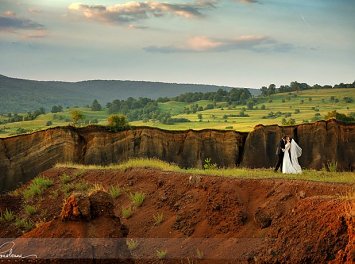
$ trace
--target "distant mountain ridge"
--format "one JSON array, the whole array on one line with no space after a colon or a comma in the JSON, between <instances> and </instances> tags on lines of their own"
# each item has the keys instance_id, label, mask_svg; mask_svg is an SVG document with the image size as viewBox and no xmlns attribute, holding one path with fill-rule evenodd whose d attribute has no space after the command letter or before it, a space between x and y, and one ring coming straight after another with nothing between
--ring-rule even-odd
<instances>
[{"instance_id":1,"label":"distant mountain ridge","mask_svg":"<svg viewBox=\"0 0 355 264\"><path fill-rule=\"evenodd\" d=\"M75 82L53 81L41 81L12 78L0 74L0 113L32 111L44 106L48 111L54 105L70 106L91 104L95 98L103 105L115 99L125 99L129 97L146 97L154 99L161 97L173 97L188 92L206 92L215 91L221 88L227 90L238 87L196 84L184 84L142 81L102 80L91 80ZM256 89L249 89L254 96L261 92Z\"/></svg>"}]
</instances>

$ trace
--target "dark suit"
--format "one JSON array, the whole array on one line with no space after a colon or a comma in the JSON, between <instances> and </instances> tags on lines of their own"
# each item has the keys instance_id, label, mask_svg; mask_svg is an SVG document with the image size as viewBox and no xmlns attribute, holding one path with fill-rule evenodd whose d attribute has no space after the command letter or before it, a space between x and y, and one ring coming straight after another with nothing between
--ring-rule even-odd
<instances>
[{"instance_id":1,"label":"dark suit","mask_svg":"<svg viewBox=\"0 0 355 264\"><path fill-rule=\"evenodd\" d=\"M283 139L281 139L277 147L276 152L277 157L278 155L278 160L275 166L275 167L274 171L276 172L280 168L282 172L282 166L284 154L285 153L281 150L284 149L285 149L285 143Z\"/></svg>"}]
</instances>

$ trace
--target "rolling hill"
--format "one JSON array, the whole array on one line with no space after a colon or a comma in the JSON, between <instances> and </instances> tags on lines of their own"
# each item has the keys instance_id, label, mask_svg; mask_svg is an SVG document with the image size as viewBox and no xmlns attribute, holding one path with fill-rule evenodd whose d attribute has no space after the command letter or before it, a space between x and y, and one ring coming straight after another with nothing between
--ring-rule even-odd
<instances>
[{"instance_id":1,"label":"rolling hill","mask_svg":"<svg viewBox=\"0 0 355 264\"><path fill-rule=\"evenodd\" d=\"M146 97L154 99L161 97L171 97L179 95L186 92L204 92L215 91L219 89L231 89L231 87L211 85L189 84L164 83L158 82L134 81L108 80L93 80L77 82L45 81L40 81L12 78L0 75L0 113L32 111L41 107L49 109L54 105L61 105L65 107L78 105L81 106L89 104L95 99L98 99L103 105L114 99L125 99L129 97ZM261 93L256 89L250 89L251 93L255 95Z\"/></svg>"}]
</instances>

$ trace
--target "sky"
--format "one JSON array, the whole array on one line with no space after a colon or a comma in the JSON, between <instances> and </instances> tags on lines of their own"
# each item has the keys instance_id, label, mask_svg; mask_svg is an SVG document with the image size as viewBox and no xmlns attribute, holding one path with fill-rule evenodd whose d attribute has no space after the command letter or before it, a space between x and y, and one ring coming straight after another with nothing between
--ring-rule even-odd
<instances>
[{"instance_id":1,"label":"sky","mask_svg":"<svg viewBox=\"0 0 355 264\"><path fill-rule=\"evenodd\" d=\"M354 82L355 75L355 0L190 0L160 1L83 0L79 2L68 0L0 0L0 74L8 76L28 79L74 81L100 79L157 81L179 83L197 83L256 88L273 83L277 85L288 84L292 81L306 82L310 84L334 84L342 82Z\"/></svg>"}]
</instances>

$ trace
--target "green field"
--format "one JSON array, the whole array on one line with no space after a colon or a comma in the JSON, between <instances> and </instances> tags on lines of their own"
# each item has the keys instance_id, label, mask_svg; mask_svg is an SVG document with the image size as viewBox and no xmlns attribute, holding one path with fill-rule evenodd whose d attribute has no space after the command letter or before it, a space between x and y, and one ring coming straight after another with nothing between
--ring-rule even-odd
<instances>
[{"instance_id":1,"label":"green field","mask_svg":"<svg viewBox=\"0 0 355 264\"><path fill-rule=\"evenodd\" d=\"M309 90L297 92L276 94L266 98L258 97L258 104L254 107L259 109L244 111L249 117L228 117L225 121L224 115L238 114L244 106L238 106L230 110L226 104L220 104L221 108L202 111L193 114L179 114L173 117L180 117L189 119L192 122L184 123L177 123L173 125L165 125L158 122L145 122L139 121L131 122L132 125L144 125L157 127L170 130L197 129L204 129L208 128L221 129L225 129L232 126L234 130L241 131L250 131L258 124L262 124L266 125L277 124L281 125L284 115L276 118L268 119L263 119L263 116L267 116L269 112L291 112L291 118L296 119L296 124L301 124L306 120L311 122L317 112L322 119L329 112L335 110L341 113L348 114L355 111L355 101L351 103L347 103L342 99L345 97L350 97L355 99L355 89L322 89L320 90ZM184 103L176 102L167 102L172 109L175 105L182 109L184 108ZM202 114L203 120L199 121L197 115L198 113ZM212 102L202 100L201 105L205 105ZM339 102L332 101L330 96L334 96ZM265 105L265 110L260 109L262 105ZM312 110L312 107L316 107L319 111ZM299 113L295 113L295 109L299 109ZM185 108L191 104L185 103ZM301 100L305 101L301 105ZM312 97L312 101L308 100ZM284 98L285 102L281 102Z\"/></svg>"},{"instance_id":2,"label":"green field","mask_svg":"<svg viewBox=\"0 0 355 264\"><path fill-rule=\"evenodd\" d=\"M341 113L346 114L355 113L355 107L355 89L330 89L308 90L298 92L274 94L269 97L257 97L257 103L252 110L245 109L246 117L232 117L227 115L238 115L245 105L238 105L234 107L228 107L227 103L221 102L217 104L217 108L189 114L181 114L184 109L196 104L203 107L214 102L204 100L193 103L176 102L172 101L164 103L159 103L159 108L165 112L170 112L173 118L186 118L192 122L177 123L170 125L163 124L157 121L147 121L149 122L138 121L130 122L131 125L136 126L142 125L147 126L157 127L169 130L202 129L210 128L217 129L233 129L239 131L250 131L258 124L270 125L275 124L282 125L282 119L285 118L285 113L291 113L290 118L294 118L297 124L314 121L315 114L319 113L319 119L323 119L326 114L331 111L336 110ZM19 133L18 128L22 128L29 132L47 128L53 126L62 126L70 124L70 109L65 109L64 112L54 114L50 113L38 116L35 120L29 121L24 121L0 125L0 137L7 137ZM85 119L81 125L89 124L93 119L97 119L98 124L105 125L107 121L108 114L106 109L99 111L91 111L90 108L76 108L84 113ZM264 118L271 112L281 112L284 113L275 118ZM352 103L346 103L342 98L349 97L354 99ZM202 114L202 120L199 121L198 114ZM47 126L47 121L51 121L53 125ZM4 116L0 116L0 121L7 118ZM260 110L264 104L266 110ZM335 100L330 100L333 95ZM302 99L305 103L300 103ZM299 110L299 114L295 112Z\"/></svg>"}]
</instances>

